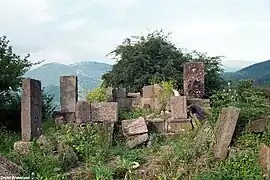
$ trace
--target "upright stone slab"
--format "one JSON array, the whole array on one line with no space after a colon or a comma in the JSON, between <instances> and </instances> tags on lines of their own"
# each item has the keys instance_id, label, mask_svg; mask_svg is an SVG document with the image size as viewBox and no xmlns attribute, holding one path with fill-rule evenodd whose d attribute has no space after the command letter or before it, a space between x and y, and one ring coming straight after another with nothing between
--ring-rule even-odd
<instances>
[{"instance_id":1,"label":"upright stone slab","mask_svg":"<svg viewBox=\"0 0 270 180\"><path fill-rule=\"evenodd\" d=\"M108 121L116 122L118 119L118 103L116 102L100 102L98 103L91 103L91 121L101 122Z\"/></svg>"},{"instance_id":2,"label":"upright stone slab","mask_svg":"<svg viewBox=\"0 0 270 180\"><path fill-rule=\"evenodd\" d=\"M187 116L187 101L186 96L172 96L170 100L171 115L172 119L172 120L176 120L177 119L181 121L182 118L184 122L185 120L186 122Z\"/></svg>"},{"instance_id":3,"label":"upright stone slab","mask_svg":"<svg viewBox=\"0 0 270 180\"><path fill-rule=\"evenodd\" d=\"M42 133L43 132L42 121L42 105L41 86L41 82L37 80L26 78L28 79L23 79L22 84L21 106L21 120L22 136L22 140L26 141L30 141L34 138L38 138Z\"/></svg>"},{"instance_id":4,"label":"upright stone slab","mask_svg":"<svg viewBox=\"0 0 270 180\"><path fill-rule=\"evenodd\" d=\"M114 91L115 98L117 99L121 99L126 98L127 95L126 88L116 88Z\"/></svg>"},{"instance_id":5,"label":"upright stone slab","mask_svg":"<svg viewBox=\"0 0 270 180\"><path fill-rule=\"evenodd\" d=\"M110 87L108 87L107 90L108 96L108 100L109 102L113 102L115 99L115 92L114 88Z\"/></svg>"},{"instance_id":6,"label":"upright stone slab","mask_svg":"<svg viewBox=\"0 0 270 180\"><path fill-rule=\"evenodd\" d=\"M90 122L90 119L91 107L90 103L86 101L78 101L76 105L76 123L85 123Z\"/></svg>"},{"instance_id":7,"label":"upright stone slab","mask_svg":"<svg viewBox=\"0 0 270 180\"><path fill-rule=\"evenodd\" d=\"M148 86L144 86L143 89L143 98L154 98L155 96L155 89L154 85L150 85Z\"/></svg>"},{"instance_id":8,"label":"upright stone slab","mask_svg":"<svg viewBox=\"0 0 270 180\"><path fill-rule=\"evenodd\" d=\"M76 108L76 104L78 100L78 89L77 76L61 76L60 79L60 99L61 111L64 112L74 112L75 114Z\"/></svg>"},{"instance_id":9,"label":"upright stone slab","mask_svg":"<svg viewBox=\"0 0 270 180\"><path fill-rule=\"evenodd\" d=\"M226 107L228 108L223 108L220 114L219 115L217 123L214 131L216 136L216 143L214 146L214 153L216 157L222 159L226 158L228 152L228 148L231 142L232 137L234 133L237 122L241 110L240 108L230 107Z\"/></svg>"},{"instance_id":10,"label":"upright stone slab","mask_svg":"<svg viewBox=\"0 0 270 180\"><path fill-rule=\"evenodd\" d=\"M189 62L184 64L184 95L190 98L203 98L204 96L204 77L205 73L204 68L204 64L201 62Z\"/></svg>"}]
</instances>

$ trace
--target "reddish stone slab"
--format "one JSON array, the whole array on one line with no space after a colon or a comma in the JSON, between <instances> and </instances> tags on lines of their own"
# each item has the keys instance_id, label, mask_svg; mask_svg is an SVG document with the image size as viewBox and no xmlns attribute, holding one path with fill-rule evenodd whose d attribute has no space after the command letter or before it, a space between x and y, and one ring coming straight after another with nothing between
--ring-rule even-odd
<instances>
[{"instance_id":1,"label":"reddish stone slab","mask_svg":"<svg viewBox=\"0 0 270 180\"><path fill-rule=\"evenodd\" d=\"M124 135L128 136L133 135L143 134L148 132L147 125L145 119L143 117L139 117L141 118L135 119L122 121L122 128Z\"/></svg>"},{"instance_id":2,"label":"reddish stone slab","mask_svg":"<svg viewBox=\"0 0 270 180\"><path fill-rule=\"evenodd\" d=\"M112 121L116 122L118 119L118 103L116 102L100 102L98 103L91 103L91 121L97 121L101 122L108 121Z\"/></svg>"},{"instance_id":3,"label":"reddish stone slab","mask_svg":"<svg viewBox=\"0 0 270 180\"><path fill-rule=\"evenodd\" d=\"M205 82L204 77L205 76L204 65L202 62L189 62L184 64L184 95L188 97L197 98L203 98L204 96L205 87L204 86Z\"/></svg>"}]
</instances>

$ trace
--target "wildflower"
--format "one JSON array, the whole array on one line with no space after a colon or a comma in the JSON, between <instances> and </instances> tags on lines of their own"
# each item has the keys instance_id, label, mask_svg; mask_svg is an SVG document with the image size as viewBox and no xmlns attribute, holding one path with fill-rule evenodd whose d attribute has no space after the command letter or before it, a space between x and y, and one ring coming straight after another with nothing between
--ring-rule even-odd
<instances>
[{"instance_id":1,"label":"wildflower","mask_svg":"<svg viewBox=\"0 0 270 180\"><path fill-rule=\"evenodd\" d=\"M228 82L228 86L230 86L230 82Z\"/></svg>"},{"instance_id":2,"label":"wildflower","mask_svg":"<svg viewBox=\"0 0 270 180\"><path fill-rule=\"evenodd\" d=\"M229 92L231 92L231 89L229 89Z\"/></svg>"},{"instance_id":3,"label":"wildflower","mask_svg":"<svg viewBox=\"0 0 270 180\"><path fill-rule=\"evenodd\" d=\"M225 89L223 89L223 92L225 92Z\"/></svg>"}]
</instances>

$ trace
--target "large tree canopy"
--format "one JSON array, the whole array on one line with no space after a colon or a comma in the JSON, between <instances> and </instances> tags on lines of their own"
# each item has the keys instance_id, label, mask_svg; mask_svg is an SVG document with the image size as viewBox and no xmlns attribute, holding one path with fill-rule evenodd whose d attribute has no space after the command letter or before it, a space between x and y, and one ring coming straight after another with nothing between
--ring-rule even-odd
<instances>
[{"instance_id":1,"label":"large tree canopy","mask_svg":"<svg viewBox=\"0 0 270 180\"><path fill-rule=\"evenodd\" d=\"M211 95L213 91L219 89L223 81L221 77L222 69L220 68L221 56L213 57L209 57L204 53L200 53L195 51L191 53L184 52L184 50L176 47L170 40L168 35L162 31L156 31L145 36L138 36L125 39L122 44L116 47L109 55L113 55L117 62L113 67L112 70L102 76L104 86L123 87L130 91L140 91L143 86L163 81L174 80L176 88L180 89L183 85L183 63L190 61L194 61L205 62L206 77L205 81L206 85L206 94Z\"/></svg>"}]
</instances>

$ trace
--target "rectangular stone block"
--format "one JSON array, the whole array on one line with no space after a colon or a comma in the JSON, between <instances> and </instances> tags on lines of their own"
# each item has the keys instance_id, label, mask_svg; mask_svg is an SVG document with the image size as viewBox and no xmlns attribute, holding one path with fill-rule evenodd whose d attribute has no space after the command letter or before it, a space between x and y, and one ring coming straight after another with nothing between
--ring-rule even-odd
<instances>
[{"instance_id":1,"label":"rectangular stone block","mask_svg":"<svg viewBox=\"0 0 270 180\"><path fill-rule=\"evenodd\" d=\"M122 98L124 99L119 99L117 100L119 108L120 107L125 108L129 110L132 109L132 98Z\"/></svg>"},{"instance_id":2,"label":"rectangular stone block","mask_svg":"<svg viewBox=\"0 0 270 180\"><path fill-rule=\"evenodd\" d=\"M141 98L141 108L147 108L154 109L155 107L155 98L143 98L145 97Z\"/></svg>"},{"instance_id":3,"label":"rectangular stone block","mask_svg":"<svg viewBox=\"0 0 270 180\"><path fill-rule=\"evenodd\" d=\"M228 107L222 109L220 114L219 115L216 126L214 130L216 137L216 143L214 146L214 151L215 157L222 159L226 158L228 152L228 148L231 142L233 134L234 134L235 128L241 109L239 108L232 107Z\"/></svg>"},{"instance_id":4,"label":"rectangular stone block","mask_svg":"<svg viewBox=\"0 0 270 180\"><path fill-rule=\"evenodd\" d=\"M205 74L204 65L202 62L189 62L184 64L184 95L188 97L197 98L202 98L203 100L205 88L204 86L205 82L204 78Z\"/></svg>"},{"instance_id":5,"label":"rectangular stone block","mask_svg":"<svg viewBox=\"0 0 270 180\"><path fill-rule=\"evenodd\" d=\"M150 85L148 86L144 86L143 89L143 98L154 98L155 96L155 89L154 85Z\"/></svg>"},{"instance_id":6,"label":"rectangular stone block","mask_svg":"<svg viewBox=\"0 0 270 180\"><path fill-rule=\"evenodd\" d=\"M190 121L186 121L184 122L168 122L167 125L167 132L172 133L181 133L192 130L192 125Z\"/></svg>"},{"instance_id":7,"label":"rectangular stone block","mask_svg":"<svg viewBox=\"0 0 270 180\"><path fill-rule=\"evenodd\" d=\"M21 124L22 136L22 140L26 141L30 141L34 138L38 138L43 132L42 117L42 103L41 86L41 82L37 80L26 78L27 79L23 79L22 84L21 105Z\"/></svg>"},{"instance_id":8,"label":"rectangular stone block","mask_svg":"<svg viewBox=\"0 0 270 180\"><path fill-rule=\"evenodd\" d=\"M114 88L110 87L107 88L108 100L109 102L113 102L115 99L115 92Z\"/></svg>"},{"instance_id":9,"label":"rectangular stone block","mask_svg":"<svg viewBox=\"0 0 270 180\"><path fill-rule=\"evenodd\" d=\"M134 135L143 134L148 132L147 125L145 119L142 117L141 117L137 119L127 120L122 121L122 130L125 136L129 136Z\"/></svg>"},{"instance_id":10,"label":"rectangular stone block","mask_svg":"<svg viewBox=\"0 0 270 180\"><path fill-rule=\"evenodd\" d=\"M172 119L187 119L187 101L186 96L172 96L170 100L170 104L171 112Z\"/></svg>"},{"instance_id":11,"label":"rectangular stone block","mask_svg":"<svg viewBox=\"0 0 270 180\"><path fill-rule=\"evenodd\" d=\"M78 100L78 87L77 76L61 76L60 79L60 99L61 111L64 112L75 112L76 110L76 104Z\"/></svg>"},{"instance_id":12,"label":"rectangular stone block","mask_svg":"<svg viewBox=\"0 0 270 180\"><path fill-rule=\"evenodd\" d=\"M130 98L136 98L141 96L140 93L141 92L133 93L129 93L131 92L127 93L127 97Z\"/></svg>"},{"instance_id":13,"label":"rectangular stone block","mask_svg":"<svg viewBox=\"0 0 270 180\"><path fill-rule=\"evenodd\" d=\"M116 100L117 99L121 99L126 98L127 92L126 93L126 88L116 88L114 91Z\"/></svg>"},{"instance_id":14,"label":"rectangular stone block","mask_svg":"<svg viewBox=\"0 0 270 180\"><path fill-rule=\"evenodd\" d=\"M76 123L85 123L90 122L91 106L91 104L89 102L85 101L78 101L76 104Z\"/></svg>"},{"instance_id":15,"label":"rectangular stone block","mask_svg":"<svg viewBox=\"0 0 270 180\"><path fill-rule=\"evenodd\" d=\"M129 140L127 142L127 146L131 149L139 145L144 143L145 142L149 139L149 136L146 132L145 134L135 135L129 138Z\"/></svg>"},{"instance_id":16,"label":"rectangular stone block","mask_svg":"<svg viewBox=\"0 0 270 180\"><path fill-rule=\"evenodd\" d=\"M116 122L118 119L118 103L116 102L100 102L98 103L91 103L91 121L97 121L101 122L108 121L112 121Z\"/></svg>"},{"instance_id":17,"label":"rectangular stone block","mask_svg":"<svg viewBox=\"0 0 270 180\"><path fill-rule=\"evenodd\" d=\"M147 125L148 129L150 132L159 133L164 133L166 132L166 128L165 124L166 124L164 119L159 118L155 118L153 119L147 119Z\"/></svg>"}]
</instances>

